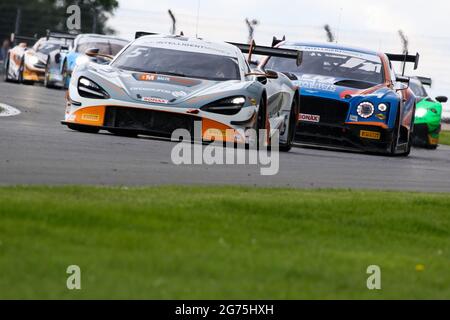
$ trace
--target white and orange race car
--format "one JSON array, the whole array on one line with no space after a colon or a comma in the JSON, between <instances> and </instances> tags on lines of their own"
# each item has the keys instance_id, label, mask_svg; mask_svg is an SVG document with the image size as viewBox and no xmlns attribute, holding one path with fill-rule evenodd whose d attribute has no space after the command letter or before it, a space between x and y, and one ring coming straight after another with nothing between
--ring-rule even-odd
<instances>
[{"instance_id":1,"label":"white and orange race car","mask_svg":"<svg viewBox=\"0 0 450 320\"><path fill-rule=\"evenodd\" d=\"M184 129L193 132L196 123L202 123L202 137L194 136L205 141L210 141L211 135L220 132L223 138L218 140L249 144L247 134L264 130L263 135L256 137L264 139L279 130L281 151L290 151L298 119L299 99L297 87L283 73L251 71L243 53L285 57L301 62L301 52L294 50L215 42L181 36L145 35L138 33L137 39L122 50L109 65L102 65L92 62L78 65L74 71L70 84L67 97L66 115L63 124L74 130L95 133L102 129L120 135L146 135L170 137L175 130Z\"/></svg>"},{"instance_id":2,"label":"white and orange race car","mask_svg":"<svg viewBox=\"0 0 450 320\"><path fill-rule=\"evenodd\" d=\"M20 83L33 84L36 82L44 82L46 64L48 56L52 51L59 50L65 41L59 38L45 37L40 39L36 42L36 38L11 35L12 43L19 43L9 51L5 60L4 80L7 82L12 82L12 81ZM30 44L35 44L31 47L29 47Z\"/></svg>"}]
</instances>

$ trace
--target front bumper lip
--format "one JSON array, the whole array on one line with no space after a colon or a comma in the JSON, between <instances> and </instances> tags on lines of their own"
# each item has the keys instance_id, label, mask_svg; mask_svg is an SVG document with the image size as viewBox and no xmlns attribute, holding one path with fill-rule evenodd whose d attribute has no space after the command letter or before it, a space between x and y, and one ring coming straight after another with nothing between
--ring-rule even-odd
<instances>
[{"instance_id":1,"label":"front bumper lip","mask_svg":"<svg viewBox=\"0 0 450 320\"><path fill-rule=\"evenodd\" d=\"M178 129L188 129L192 136L194 133L194 121L202 122L202 136L204 140L219 140L239 142L245 142L246 138L241 129L245 130L245 127L234 126L231 122L210 119L204 115L192 114L187 108L184 112L165 110L157 110L149 108L139 108L122 106L106 105L83 107L72 113L66 109L66 119L60 122L64 125L83 126L93 127L103 130L118 130L132 132L144 135L167 137L171 137L174 131ZM68 108L74 103L68 99ZM146 112L153 113L151 115Z\"/></svg>"},{"instance_id":2,"label":"front bumper lip","mask_svg":"<svg viewBox=\"0 0 450 320\"><path fill-rule=\"evenodd\" d=\"M343 149L367 151L368 152L385 152L389 150L393 140L393 130L380 124L374 125L370 123L363 123L327 124L302 123L298 124L295 142L302 144L310 144L328 147L337 147ZM367 137L362 137L364 133Z\"/></svg>"}]
</instances>

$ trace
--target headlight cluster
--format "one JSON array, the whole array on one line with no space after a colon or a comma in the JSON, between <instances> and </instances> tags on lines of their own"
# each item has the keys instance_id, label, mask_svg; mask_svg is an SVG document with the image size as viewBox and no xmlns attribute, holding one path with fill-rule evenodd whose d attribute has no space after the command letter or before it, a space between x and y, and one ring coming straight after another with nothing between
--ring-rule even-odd
<instances>
[{"instance_id":1,"label":"headlight cluster","mask_svg":"<svg viewBox=\"0 0 450 320\"><path fill-rule=\"evenodd\" d=\"M80 56L76 59L76 65L82 65L87 63L90 62L90 58L84 55Z\"/></svg>"},{"instance_id":2,"label":"headlight cluster","mask_svg":"<svg viewBox=\"0 0 450 320\"><path fill-rule=\"evenodd\" d=\"M416 110L415 116L419 118L425 117L427 114L428 110L424 108L420 108Z\"/></svg>"},{"instance_id":3,"label":"headlight cluster","mask_svg":"<svg viewBox=\"0 0 450 320\"><path fill-rule=\"evenodd\" d=\"M28 58L28 62L32 65L36 65L40 62L38 58L35 56L33 56L29 55Z\"/></svg>"},{"instance_id":4,"label":"headlight cluster","mask_svg":"<svg viewBox=\"0 0 450 320\"><path fill-rule=\"evenodd\" d=\"M226 115L234 115L240 112L240 111L244 106L247 99L243 96L237 96L233 97L222 99L209 104L201 108L204 111Z\"/></svg>"},{"instance_id":5,"label":"headlight cluster","mask_svg":"<svg viewBox=\"0 0 450 320\"><path fill-rule=\"evenodd\" d=\"M86 78L82 77L81 77L78 82L78 91L80 95L81 96L85 98L96 99L107 99L110 97L106 91L94 82Z\"/></svg>"},{"instance_id":6,"label":"headlight cluster","mask_svg":"<svg viewBox=\"0 0 450 320\"><path fill-rule=\"evenodd\" d=\"M384 103L382 103L378 105L378 110L381 112L386 112L388 109L388 105Z\"/></svg>"},{"instance_id":7,"label":"headlight cluster","mask_svg":"<svg viewBox=\"0 0 450 320\"><path fill-rule=\"evenodd\" d=\"M357 108L357 112L359 116L365 119L369 118L374 115L375 111L375 107L373 103L369 102L363 102L359 104ZM384 113L388 111L390 106L386 103L379 103L377 107L378 111ZM381 113L379 118L377 114L377 116L380 120L383 115L386 120L386 116L382 114Z\"/></svg>"},{"instance_id":8,"label":"headlight cluster","mask_svg":"<svg viewBox=\"0 0 450 320\"><path fill-rule=\"evenodd\" d=\"M373 104L369 102L364 102L360 104L359 104L357 108L357 112L359 116L365 119L369 118L370 117L374 114L375 109Z\"/></svg>"}]
</instances>

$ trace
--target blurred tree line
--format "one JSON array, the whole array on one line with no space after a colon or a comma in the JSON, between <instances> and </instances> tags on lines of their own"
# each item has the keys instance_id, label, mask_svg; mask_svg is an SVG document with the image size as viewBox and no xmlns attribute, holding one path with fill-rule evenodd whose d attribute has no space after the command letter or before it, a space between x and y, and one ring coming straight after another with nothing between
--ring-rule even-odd
<instances>
[{"instance_id":1,"label":"blurred tree line","mask_svg":"<svg viewBox=\"0 0 450 320\"><path fill-rule=\"evenodd\" d=\"M113 34L115 31L106 25L109 15L112 14L119 5L118 0L0 0L0 41L9 38L10 34L18 30L18 34L24 36L45 35L47 29L54 31L67 32L66 22L69 15L66 11L70 5L78 5L81 10L81 33L88 33Z\"/></svg>"}]
</instances>

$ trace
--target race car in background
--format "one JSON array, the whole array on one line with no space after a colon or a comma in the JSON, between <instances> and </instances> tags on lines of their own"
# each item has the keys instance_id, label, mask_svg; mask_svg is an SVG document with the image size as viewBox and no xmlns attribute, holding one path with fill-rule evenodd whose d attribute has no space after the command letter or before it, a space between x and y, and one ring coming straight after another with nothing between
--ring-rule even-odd
<instances>
[{"instance_id":1,"label":"race car in background","mask_svg":"<svg viewBox=\"0 0 450 320\"><path fill-rule=\"evenodd\" d=\"M90 60L99 63L107 64L111 61L113 57L123 49L130 41L112 36L108 36L95 34L81 34L76 37L69 47L63 47L58 51L54 51L49 57L46 63L45 83L47 87L51 87L68 88L72 72L77 64L86 62ZM88 50L96 53L95 57L85 55Z\"/></svg>"},{"instance_id":2,"label":"race car in background","mask_svg":"<svg viewBox=\"0 0 450 320\"><path fill-rule=\"evenodd\" d=\"M262 61L260 68L267 71L274 70L285 73L300 87L301 93L299 124L297 130L296 141L302 144L339 147L349 149L393 155L409 155L411 148L416 102L413 92L408 88L409 78L401 76L396 77L392 68L391 61L414 62L417 69L419 56L384 54L366 50L332 44L321 44L279 41L274 38L274 45L279 48L298 50L303 51L303 59L300 66L295 65L290 60L277 57L272 57Z\"/></svg>"},{"instance_id":3,"label":"race car in background","mask_svg":"<svg viewBox=\"0 0 450 320\"><path fill-rule=\"evenodd\" d=\"M185 129L198 138L207 141L215 140L254 145L248 135L250 129L265 129L271 134L276 133L275 129L280 129L280 151L289 151L294 138L298 115L299 92L286 75L275 72L252 72L243 53L258 54L281 57L294 61L294 65L300 61L301 53L297 51L219 42L212 42L200 39L181 36L147 35L137 32L137 39L129 45L108 65L102 65L90 62L78 65L75 70L70 85L65 119L62 123L74 130L95 133L102 129L118 135L146 135L170 137L176 129ZM198 137L194 131L196 122L201 123L202 129ZM267 135L253 138L269 141L270 137Z\"/></svg>"},{"instance_id":4,"label":"race car in background","mask_svg":"<svg viewBox=\"0 0 450 320\"><path fill-rule=\"evenodd\" d=\"M413 77L410 82L410 87L417 99L417 104L415 116L414 138L413 142L415 146L424 147L430 149L437 149L439 142L439 136L441 131L442 111L442 104L447 102L449 98L442 96L436 97L435 99L431 98L426 89L425 85L432 87L432 79L423 77Z\"/></svg>"},{"instance_id":5,"label":"race car in background","mask_svg":"<svg viewBox=\"0 0 450 320\"><path fill-rule=\"evenodd\" d=\"M15 81L20 83L33 84L44 80L45 70L45 66L48 56L51 52L59 49L64 43L61 39L53 38L48 36L40 39L36 42L36 38L30 37L15 36L14 33L11 37L12 43L19 43L9 51L5 63L5 68L4 77L5 81ZM35 44L30 48L27 44Z\"/></svg>"}]
</instances>

